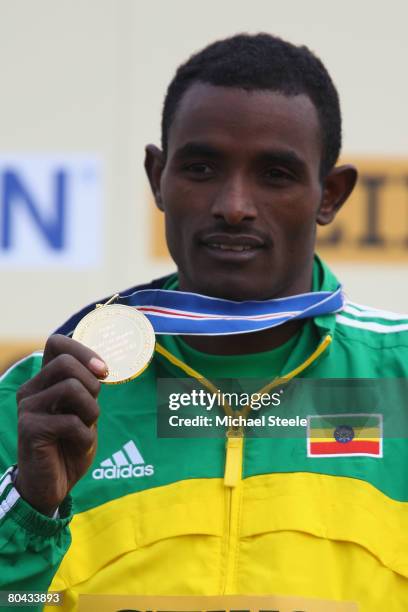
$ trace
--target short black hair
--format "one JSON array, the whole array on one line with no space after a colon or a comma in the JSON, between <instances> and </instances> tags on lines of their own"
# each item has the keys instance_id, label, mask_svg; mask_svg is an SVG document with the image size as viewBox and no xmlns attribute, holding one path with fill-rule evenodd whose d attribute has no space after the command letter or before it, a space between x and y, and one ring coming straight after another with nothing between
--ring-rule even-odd
<instances>
[{"instance_id":1,"label":"short black hair","mask_svg":"<svg viewBox=\"0 0 408 612\"><path fill-rule=\"evenodd\" d=\"M320 123L322 136L322 154L320 172L322 177L326 176L335 164L339 156L341 145L341 114L338 93L325 67L319 58L305 46L298 46L266 33L252 34L240 34L213 43L189 58L186 63L180 66L169 86L165 97L162 118L162 148L166 157L169 131L182 96L193 83L202 82L217 86L241 88L247 90L269 90L281 93L289 96L303 94L307 95L315 105Z\"/></svg>"}]
</instances>

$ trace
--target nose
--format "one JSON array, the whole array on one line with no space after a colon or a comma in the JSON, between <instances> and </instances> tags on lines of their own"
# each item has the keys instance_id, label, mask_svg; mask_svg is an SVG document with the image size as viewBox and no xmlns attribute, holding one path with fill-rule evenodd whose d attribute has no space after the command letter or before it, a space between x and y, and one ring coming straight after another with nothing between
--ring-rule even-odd
<instances>
[{"instance_id":1,"label":"nose","mask_svg":"<svg viewBox=\"0 0 408 612\"><path fill-rule=\"evenodd\" d=\"M229 225L237 225L246 220L252 220L256 218L256 210L251 193L250 187L244 177L240 176L235 176L226 181L220 188L213 203L212 209L212 213L215 218L222 219Z\"/></svg>"}]
</instances>

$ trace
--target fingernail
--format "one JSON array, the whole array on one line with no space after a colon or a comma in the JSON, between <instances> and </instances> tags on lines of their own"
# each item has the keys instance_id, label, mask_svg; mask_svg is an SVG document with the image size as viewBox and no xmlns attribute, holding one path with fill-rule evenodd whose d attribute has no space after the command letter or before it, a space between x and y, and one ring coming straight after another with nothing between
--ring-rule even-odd
<instances>
[{"instance_id":1,"label":"fingernail","mask_svg":"<svg viewBox=\"0 0 408 612\"><path fill-rule=\"evenodd\" d=\"M106 364L101 360L95 357L92 357L89 363L90 368L99 376L106 377L108 373L108 369Z\"/></svg>"}]
</instances>

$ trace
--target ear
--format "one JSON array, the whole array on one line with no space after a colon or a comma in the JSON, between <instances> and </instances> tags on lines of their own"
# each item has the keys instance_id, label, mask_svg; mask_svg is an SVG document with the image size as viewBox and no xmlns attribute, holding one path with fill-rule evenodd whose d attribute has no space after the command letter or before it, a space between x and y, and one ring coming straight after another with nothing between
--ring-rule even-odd
<instances>
[{"instance_id":1,"label":"ear","mask_svg":"<svg viewBox=\"0 0 408 612\"><path fill-rule=\"evenodd\" d=\"M160 182L162 173L165 165L163 152L159 148L154 145L147 145L145 149L145 168L153 195L157 206L161 210L163 210L162 198L161 197Z\"/></svg>"},{"instance_id":2,"label":"ear","mask_svg":"<svg viewBox=\"0 0 408 612\"><path fill-rule=\"evenodd\" d=\"M332 222L338 212L353 190L358 177L357 169L351 165L344 165L333 168L331 172L327 175L323 182L323 192L321 204L316 218L318 225L326 225Z\"/></svg>"}]
</instances>

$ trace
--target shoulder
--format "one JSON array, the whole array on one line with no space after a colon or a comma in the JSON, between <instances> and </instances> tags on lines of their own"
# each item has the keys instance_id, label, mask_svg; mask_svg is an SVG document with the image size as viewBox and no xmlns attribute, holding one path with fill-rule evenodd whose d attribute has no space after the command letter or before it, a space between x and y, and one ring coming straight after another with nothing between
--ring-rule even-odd
<instances>
[{"instance_id":1,"label":"shoulder","mask_svg":"<svg viewBox=\"0 0 408 612\"><path fill-rule=\"evenodd\" d=\"M342 310L336 314L336 331L342 335L347 337L351 340L359 340L365 344L380 348L389 348L404 347L408 348L408 314L401 314L372 307L360 304L347 299Z\"/></svg>"},{"instance_id":2,"label":"shoulder","mask_svg":"<svg viewBox=\"0 0 408 612\"><path fill-rule=\"evenodd\" d=\"M4 372L0 376L0 389L3 390L16 388L35 375L41 368L42 358L43 354L41 351L37 351L21 359L12 365Z\"/></svg>"}]
</instances>

